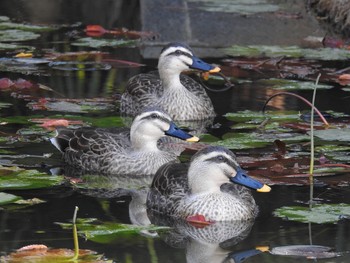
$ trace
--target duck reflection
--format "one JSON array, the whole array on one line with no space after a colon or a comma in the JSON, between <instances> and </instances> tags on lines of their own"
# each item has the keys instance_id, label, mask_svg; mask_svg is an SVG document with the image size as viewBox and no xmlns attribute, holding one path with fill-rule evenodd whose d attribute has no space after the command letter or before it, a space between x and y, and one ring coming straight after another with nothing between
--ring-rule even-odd
<instances>
[{"instance_id":1,"label":"duck reflection","mask_svg":"<svg viewBox=\"0 0 350 263\"><path fill-rule=\"evenodd\" d=\"M250 257L258 254L264 251L263 249L252 249L236 252L230 252L230 248L236 245L248 236L254 223L254 220L244 220L216 222L211 224L205 225L190 223L185 220L170 218L151 211L146 209L147 189L141 190L129 190L132 199L129 205L129 216L132 223L136 225L148 225L152 224L160 226L171 226L170 230L159 234L163 241L172 247L185 249L186 253L186 259L187 263L206 263L241 262ZM148 236L154 236L158 234L149 232L142 232Z\"/></svg>"}]
</instances>

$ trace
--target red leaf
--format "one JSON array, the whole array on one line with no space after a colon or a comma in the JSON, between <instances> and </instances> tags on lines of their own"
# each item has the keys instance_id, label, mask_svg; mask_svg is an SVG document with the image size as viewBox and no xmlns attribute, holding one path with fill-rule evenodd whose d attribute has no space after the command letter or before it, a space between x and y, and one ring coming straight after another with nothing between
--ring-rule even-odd
<instances>
[{"instance_id":1,"label":"red leaf","mask_svg":"<svg viewBox=\"0 0 350 263\"><path fill-rule=\"evenodd\" d=\"M15 87L19 89L25 89L34 87L35 85L31 83L32 82L19 78L21 79L17 79L14 83Z\"/></svg>"},{"instance_id":2,"label":"red leaf","mask_svg":"<svg viewBox=\"0 0 350 263\"><path fill-rule=\"evenodd\" d=\"M324 47L337 48L342 48L344 46L344 42L343 40L330 37L324 37L323 41L322 42L324 46Z\"/></svg>"},{"instance_id":3,"label":"red leaf","mask_svg":"<svg viewBox=\"0 0 350 263\"><path fill-rule=\"evenodd\" d=\"M85 31L87 33L98 34L102 34L100 35L107 33L105 32L109 32L101 26L99 25L87 25Z\"/></svg>"},{"instance_id":4,"label":"red leaf","mask_svg":"<svg viewBox=\"0 0 350 263\"><path fill-rule=\"evenodd\" d=\"M207 221L203 215L196 214L198 215L188 216L186 219L187 222L193 226L197 227L198 228L203 228L208 225L210 225L214 223L213 221Z\"/></svg>"},{"instance_id":5,"label":"red leaf","mask_svg":"<svg viewBox=\"0 0 350 263\"><path fill-rule=\"evenodd\" d=\"M350 74L343 74L339 76L338 79L341 80L350 80Z\"/></svg>"},{"instance_id":6,"label":"red leaf","mask_svg":"<svg viewBox=\"0 0 350 263\"><path fill-rule=\"evenodd\" d=\"M13 83L10 79L6 78L1 78L0 81L0 89L8 89L12 86L14 85L14 81Z\"/></svg>"},{"instance_id":7,"label":"red leaf","mask_svg":"<svg viewBox=\"0 0 350 263\"><path fill-rule=\"evenodd\" d=\"M33 245L28 245L20 248L18 249L17 250L17 251L21 251L36 250L45 250L45 251L49 248L45 245L41 244L31 244Z\"/></svg>"}]
</instances>

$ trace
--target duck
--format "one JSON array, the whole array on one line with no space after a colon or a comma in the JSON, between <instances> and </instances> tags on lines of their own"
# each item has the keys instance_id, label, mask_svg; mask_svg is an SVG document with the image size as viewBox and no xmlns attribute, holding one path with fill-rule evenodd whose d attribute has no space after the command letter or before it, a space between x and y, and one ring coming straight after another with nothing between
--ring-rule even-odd
<instances>
[{"instance_id":1,"label":"duck","mask_svg":"<svg viewBox=\"0 0 350 263\"><path fill-rule=\"evenodd\" d=\"M182 121L203 120L213 118L215 114L213 105L203 86L190 77L180 73L194 69L211 73L220 72L220 68L207 63L195 56L190 47L182 43L170 43L162 49L158 62L158 73L153 72L140 74L133 77L127 82L125 90L121 97L120 108L122 115L136 115L146 107L153 106L158 106L167 112L173 120Z\"/></svg>"},{"instance_id":2,"label":"duck","mask_svg":"<svg viewBox=\"0 0 350 263\"><path fill-rule=\"evenodd\" d=\"M201 222L208 223L225 221L248 220L254 219L258 213L258 208L252 195L250 189L254 189L260 192L268 192L272 189L267 185L262 183L248 176L239 165L234 154L226 148L221 146L209 146L195 153L189 163L168 163L159 168L152 181L147 197L146 206L149 213L164 215L168 217L181 219L189 221L196 221L198 217Z\"/></svg>"},{"instance_id":3,"label":"duck","mask_svg":"<svg viewBox=\"0 0 350 263\"><path fill-rule=\"evenodd\" d=\"M158 140L165 136L170 136L190 142L196 142L200 139L178 128L167 113L158 108L150 108L135 117L129 130L126 128L116 128L106 129L102 128L82 127L74 130L67 128L60 128L56 130L56 136L50 139L51 143L63 154L63 158L66 164L75 168L81 169L86 173L94 173L110 175L123 175L127 176L136 175L143 175L147 176L154 175L160 166L168 162L177 161L177 154L170 151L161 150L158 146Z\"/></svg>"}]
</instances>

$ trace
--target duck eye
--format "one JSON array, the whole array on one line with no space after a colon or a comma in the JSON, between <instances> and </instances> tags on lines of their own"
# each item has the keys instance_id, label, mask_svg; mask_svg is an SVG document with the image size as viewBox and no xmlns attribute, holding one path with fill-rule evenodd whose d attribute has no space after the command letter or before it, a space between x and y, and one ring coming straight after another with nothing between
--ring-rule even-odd
<instances>
[{"instance_id":1,"label":"duck eye","mask_svg":"<svg viewBox=\"0 0 350 263\"><path fill-rule=\"evenodd\" d=\"M220 155L216 157L218 159L216 160L222 161L226 160L225 159L222 155Z\"/></svg>"},{"instance_id":2,"label":"duck eye","mask_svg":"<svg viewBox=\"0 0 350 263\"><path fill-rule=\"evenodd\" d=\"M159 116L155 113L153 113L153 115L152 113L150 117L153 119L159 118L157 117Z\"/></svg>"}]
</instances>

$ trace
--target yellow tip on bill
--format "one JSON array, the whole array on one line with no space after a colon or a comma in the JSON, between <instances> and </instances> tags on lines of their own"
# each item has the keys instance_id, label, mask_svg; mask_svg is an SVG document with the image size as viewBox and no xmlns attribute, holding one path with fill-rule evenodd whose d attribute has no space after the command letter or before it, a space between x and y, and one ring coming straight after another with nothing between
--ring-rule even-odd
<instances>
[{"instance_id":1,"label":"yellow tip on bill","mask_svg":"<svg viewBox=\"0 0 350 263\"><path fill-rule=\"evenodd\" d=\"M209 70L209 73L216 73L221 71L222 70L218 67L213 68L215 69Z\"/></svg>"},{"instance_id":2,"label":"yellow tip on bill","mask_svg":"<svg viewBox=\"0 0 350 263\"><path fill-rule=\"evenodd\" d=\"M262 187L259 189L256 190L259 192L270 192L271 191L271 187L267 186L269 185L264 184L263 187Z\"/></svg>"},{"instance_id":3,"label":"yellow tip on bill","mask_svg":"<svg viewBox=\"0 0 350 263\"><path fill-rule=\"evenodd\" d=\"M260 251L263 252L268 252L269 250L269 246L256 246L255 249Z\"/></svg>"},{"instance_id":4,"label":"yellow tip on bill","mask_svg":"<svg viewBox=\"0 0 350 263\"><path fill-rule=\"evenodd\" d=\"M198 142L200 139L198 137L194 136L185 140L188 142Z\"/></svg>"}]
</instances>

